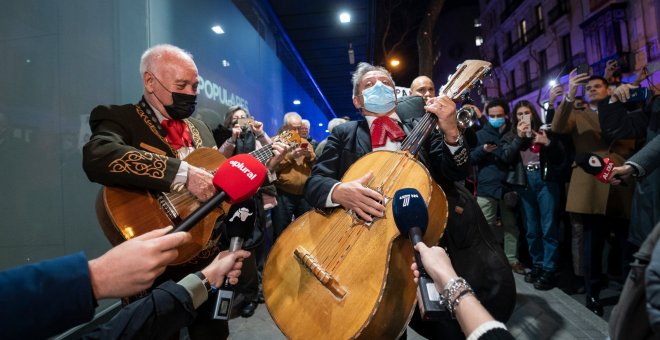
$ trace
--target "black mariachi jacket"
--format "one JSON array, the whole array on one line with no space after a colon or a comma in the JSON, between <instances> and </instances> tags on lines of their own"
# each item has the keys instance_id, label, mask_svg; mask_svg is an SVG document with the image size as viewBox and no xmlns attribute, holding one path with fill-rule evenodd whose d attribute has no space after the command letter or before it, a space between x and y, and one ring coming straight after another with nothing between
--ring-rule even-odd
<instances>
[{"instance_id":1,"label":"black mariachi jacket","mask_svg":"<svg viewBox=\"0 0 660 340\"><path fill-rule=\"evenodd\" d=\"M155 190L162 192L168 192L181 163L177 156L176 150L172 149L165 139L163 130L157 126L158 122L154 120L145 113L145 109L135 104L126 105L98 106L91 112L89 122L92 133L90 139L83 148L83 168L89 179L94 182L109 186L120 186L130 188ZM195 148L204 147L215 147L215 143L212 133L206 124L199 120L192 118L184 119L189 127Z\"/></svg>"}]
</instances>

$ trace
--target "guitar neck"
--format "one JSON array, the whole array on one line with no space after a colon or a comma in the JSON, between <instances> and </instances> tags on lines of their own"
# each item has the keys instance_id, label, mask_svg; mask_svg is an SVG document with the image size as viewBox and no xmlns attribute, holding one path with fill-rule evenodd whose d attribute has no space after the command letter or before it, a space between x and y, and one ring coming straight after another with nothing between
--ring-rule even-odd
<instances>
[{"instance_id":1,"label":"guitar neck","mask_svg":"<svg viewBox=\"0 0 660 340\"><path fill-rule=\"evenodd\" d=\"M272 147L271 143L267 145L262 147L261 148L249 153L249 154L253 156L259 160L260 162L265 164L269 159L273 157Z\"/></svg>"}]
</instances>

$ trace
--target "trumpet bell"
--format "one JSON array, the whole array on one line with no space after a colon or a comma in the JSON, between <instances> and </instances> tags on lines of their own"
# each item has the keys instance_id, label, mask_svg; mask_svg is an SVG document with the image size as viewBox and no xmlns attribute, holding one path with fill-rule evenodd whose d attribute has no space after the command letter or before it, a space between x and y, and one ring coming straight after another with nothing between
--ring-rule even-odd
<instances>
[{"instance_id":1,"label":"trumpet bell","mask_svg":"<svg viewBox=\"0 0 660 340\"><path fill-rule=\"evenodd\" d=\"M474 109L468 106L458 109L456 113L457 124L459 128L463 130L469 128L474 125L474 121L476 120L476 113Z\"/></svg>"}]
</instances>

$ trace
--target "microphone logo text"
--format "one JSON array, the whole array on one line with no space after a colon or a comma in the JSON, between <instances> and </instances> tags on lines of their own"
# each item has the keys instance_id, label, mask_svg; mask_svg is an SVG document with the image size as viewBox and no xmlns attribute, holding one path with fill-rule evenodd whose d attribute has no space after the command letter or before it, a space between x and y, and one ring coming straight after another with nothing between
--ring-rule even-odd
<instances>
[{"instance_id":1,"label":"microphone logo text","mask_svg":"<svg viewBox=\"0 0 660 340\"><path fill-rule=\"evenodd\" d=\"M402 195L398 198L403 200L402 206L406 208L409 204L410 200L411 197L416 198L417 198L420 196L416 194L405 194L407 195Z\"/></svg>"},{"instance_id":2,"label":"microphone logo text","mask_svg":"<svg viewBox=\"0 0 660 340\"><path fill-rule=\"evenodd\" d=\"M231 166L236 168L245 173L250 180L254 180L255 179L257 175L250 170L250 169L245 166L243 162L240 162L233 160L229 162Z\"/></svg>"}]
</instances>

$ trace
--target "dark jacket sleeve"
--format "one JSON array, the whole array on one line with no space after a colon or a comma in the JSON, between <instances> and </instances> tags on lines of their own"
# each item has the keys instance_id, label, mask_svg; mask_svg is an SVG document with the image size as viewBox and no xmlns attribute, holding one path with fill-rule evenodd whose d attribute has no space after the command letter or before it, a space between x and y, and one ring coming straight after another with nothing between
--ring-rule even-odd
<instances>
[{"instance_id":1,"label":"dark jacket sleeve","mask_svg":"<svg viewBox=\"0 0 660 340\"><path fill-rule=\"evenodd\" d=\"M321 155L317 155L317 159L312 169L312 172L305 184L304 191L305 198L314 208L324 208L327 197L334 185L339 182L343 174L341 170L342 163L340 158L343 150L343 144L339 141L344 140L342 136L343 130L337 126L327 139L325 146Z\"/></svg>"},{"instance_id":2,"label":"dark jacket sleeve","mask_svg":"<svg viewBox=\"0 0 660 340\"><path fill-rule=\"evenodd\" d=\"M167 281L156 288L146 297L132 303L121 310L113 319L87 334L82 338L89 339L165 339L191 323L196 316L191 297L184 287L171 281Z\"/></svg>"},{"instance_id":3,"label":"dark jacket sleeve","mask_svg":"<svg viewBox=\"0 0 660 340\"><path fill-rule=\"evenodd\" d=\"M649 113L645 110L637 110L628 112L625 104L620 102L613 103L609 103L609 97L599 103L598 108L598 116L602 134L603 137L608 143L619 139L636 138L645 136L649 121Z\"/></svg>"},{"instance_id":4,"label":"dark jacket sleeve","mask_svg":"<svg viewBox=\"0 0 660 340\"><path fill-rule=\"evenodd\" d=\"M654 247L650 262L646 270L645 276L646 296L646 309L648 313L650 326L656 334L660 332L660 241Z\"/></svg>"},{"instance_id":5,"label":"dark jacket sleeve","mask_svg":"<svg viewBox=\"0 0 660 340\"><path fill-rule=\"evenodd\" d=\"M105 185L154 190L168 192L181 163L179 159L146 151L137 147L145 136L138 136L136 132L136 126L143 126L144 122L140 121L138 115L134 113L134 106L98 106L92 111L89 122L92 133L90 139L83 148L83 167L85 172L90 180ZM153 133L147 130L145 126L145 133Z\"/></svg>"},{"instance_id":6,"label":"dark jacket sleeve","mask_svg":"<svg viewBox=\"0 0 660 340\"><path fill-rule=\"evenodd\" d=\"M516 134L512 131L507 132L509 133L504 134L500 140L501 143L499 147L492 152L501 161L507 164L512 164L517 161L519 157L519 153L523 145L523 139Z\"/></svg>"},{"instance_id":7,"label":"dark jacket sleeve","mask_svg":"<svg viewBox=\"0 0 660 340\"><path fill-rule=\"evenodd\" d=\"M430 159L431 167L430 171L434 173L434 178L441 178L452 181L464 180L469 174L471 165L470 158L470 152L465 140L457 151L452 154L448 147L444 141L444 136L437 131L433 131L430 136L430 140L428 148L428 154Z\"/></svg>"},{"instance_id":8,"label":"dark jacket sleeve","mask_svg":"<svg viewBox=\"0 0 660 340\"><path fill-rule=\"evenodd\" d=\"M646 144L641 150L631 157L628 161L636 164L642 167L645 175L651 172L660 167L660 134Z\"/></svg>"},{"instance_id":9,"label":"dark jacket sleeve","mask_svg":"<svg viewBox=\"0 0 660 340\"><path fill-rule=\"evenodd\" d=\"M15 268L0 273L0 339L34 339L51 337L81 323L91 320L94 315L95 302L92 291L87 259L84 254L79 253Z\"/></svg>"}]
</instances>

